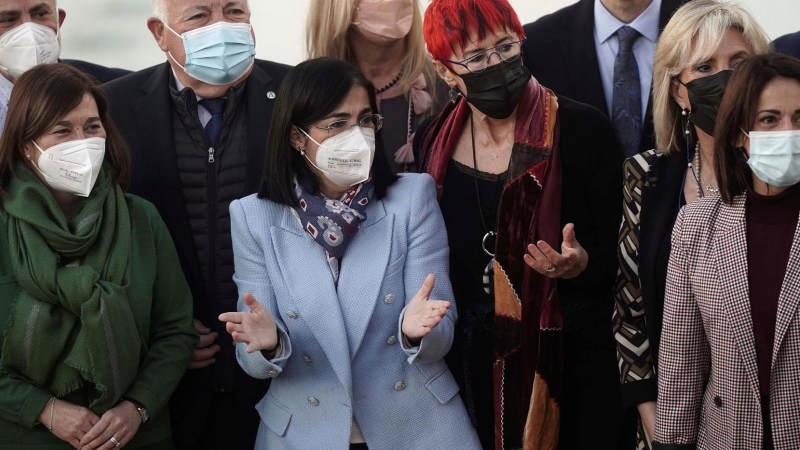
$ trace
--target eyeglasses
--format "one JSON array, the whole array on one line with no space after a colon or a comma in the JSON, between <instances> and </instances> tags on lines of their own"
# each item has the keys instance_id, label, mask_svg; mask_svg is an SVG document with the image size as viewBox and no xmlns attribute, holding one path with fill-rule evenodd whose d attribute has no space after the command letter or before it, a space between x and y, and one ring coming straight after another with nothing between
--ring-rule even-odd
<instances>
[{"instance_id":1,"label":"eyeglasses","mask_svg":"<svg viewBox=\"0 0 800 450\"><path fill-rule=\"evenodd\" d=\"M513 62L520 58L522 51L522 47L528 38L523 38L522 40L513 42L506 42L497 46L476 54L462 61L455 61L444 59L445 62L461 66L465 68L471 73L480 73L490 67L492 56L497 55L502 62Z\"/></svg>"},{"instance_id":2,"label":"eyeglasses","mask_svg":"<svg viewBox=\"0 0 800 450\"><path fill-rule=\"evenodd\" d=\"M356 124L349 125L348 120L338 120L331 123L327 126L323 126L309 125L312 127L322 130L326 130L328 133L328 137L334 136L342 132L357 126L364 128L369 128L373 129L377 132L382 128L384 120L384 116L377 114L373 114L362 117Z\"/></svg>"}]
</instances>

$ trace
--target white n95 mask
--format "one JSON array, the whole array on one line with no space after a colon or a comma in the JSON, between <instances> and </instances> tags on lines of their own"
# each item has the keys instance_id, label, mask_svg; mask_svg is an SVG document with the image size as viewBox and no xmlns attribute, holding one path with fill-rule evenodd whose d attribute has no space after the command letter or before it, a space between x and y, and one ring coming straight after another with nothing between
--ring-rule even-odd
<instances>
[{"instance_id":1,"label":"white n95 mask","mask_svg":"<svg viewBox=\"0 0 800 450\"><path fill-rule=\"evenodd\" d=\"M28 70L37 65L57 62L60 54L60 45L57 33L47 26L31 22L25 22L0 36L0 65L7 69L10 75L16 79Z\"/></svg>"},{"instance_id":2,"label":"white n95 mask","mask_svg":"<svg viewBox=\"0 0 800 450\"><path fill-rule=\"evenodd\" d=\"M794 185L800 182L800 130L793 131L753 132L749 133L750 143L750 155L748 164L755 175L761 180L770 185L778 187L786 187Z\"/></svg>"},{"instance_id":3,"label":"white n95 mask","mask_svg":"<svg viewBox=\"0 0 800 450\"><path fill-rule=\"evenodd\" d=\"M316 163L309 158L305 152L301 152L310 163L324 174L330 181L339 186L351 187L369 180L375 152L375 129L356 126L349 130L327 139L320 144L304 131L298 127L307 137L319 146L316 153Z\"/></svg>"},{"instance_id":4,"label":"white n95 mask","mask_svg":"<svg viewBox=\"0 0 800 450\"><path fill-rule=\"evenodd\" d=\"M83 197L89 197L99 174L104 160L106 145L106 138L95 137L82 140L71 141L58 144L43 150L34 142L35 146L42 152L38 159L38 170L44 177L50 187L57 191L72 194Z\"/></svg>"}]
</instances>

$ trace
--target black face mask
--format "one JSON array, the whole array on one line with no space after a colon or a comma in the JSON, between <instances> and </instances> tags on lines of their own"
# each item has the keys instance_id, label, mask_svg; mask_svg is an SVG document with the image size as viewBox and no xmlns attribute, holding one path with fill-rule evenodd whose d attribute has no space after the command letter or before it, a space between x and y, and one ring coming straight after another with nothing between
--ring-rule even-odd
<instances>
[{"instance_id":1,"label":"black face mask","mask_svg":"<svg viewBox=\"0 0 800 450\"><path fill-rule=\"evenodd\" d=\"M516 61L505 61L489 67L480 73L469 73L461 76L467 90L466 100L488 117L496 119L505 119L513 113L531 78L531 73L523 66L522 56Z\"/></svg>"},{"instance_id":2,"label":"black face mask","mask_svg":"<svg viewBox=\"0 0 800 450\"><path fill-rule=\"evenodd\" d=\"M684 85L688 92L688 98L692 108L690 117L690 121L707 134L713 136L715 126L719 108L722 98L733 72L732 70L725 70L710 76L694 80Z\"/></svg>"}]
</instances>

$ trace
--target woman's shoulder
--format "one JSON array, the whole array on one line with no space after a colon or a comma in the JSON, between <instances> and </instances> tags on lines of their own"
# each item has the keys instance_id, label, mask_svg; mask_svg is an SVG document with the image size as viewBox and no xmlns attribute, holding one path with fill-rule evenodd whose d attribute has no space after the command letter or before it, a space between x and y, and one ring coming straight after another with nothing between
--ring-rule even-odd
<instances>
[{"instance_id":1,"label":"woman's shoulder","mask_svg":"<svg viewBox=\"0 0 800 450\"><path fill-rule=\"evenodd\" d=\"M657 150L653 149L637 154L626 159L623 165L623 169L626 181L632 180L643 184L647 182L651 174L657 167L665 154Z\"/></svg>"},{"instance_id":2,"label":"woman's shoulder","mask_svg":"<svg viewBox=\"0 0 800 450\"><path fill-rule=\"evenodd\" d=\"M679 213L676 222L676 232L678 235L678 239L684 242L696 242L708 240L712 237L720 219L735 214L740 207L743 212L744 198L736 198L733 205L726 205L719 194L712 194L697 200L683 207Z\"/></svg>"},{"instance_id":3,"label":"woman's shoulder","mask_svg":"<svg viewBox=\"0 0 800 450\"><path fill-rule=\"evenodd\" d=\"M268 222L274 217L282 217L284 211L288 206L279 204L267 199L259 198L257 194L252 194L234 201L230 204L230 213L232 219L249 221L256 220L260 222Z\"/></svg>"}]
</instances>

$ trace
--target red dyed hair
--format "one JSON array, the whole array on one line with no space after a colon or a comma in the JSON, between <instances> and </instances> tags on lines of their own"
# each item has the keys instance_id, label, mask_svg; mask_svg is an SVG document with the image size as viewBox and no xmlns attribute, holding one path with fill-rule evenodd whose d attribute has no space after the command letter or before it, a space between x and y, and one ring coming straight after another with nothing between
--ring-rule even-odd
<instances>
[{"instance_id":1,"label":"red dyed hair","mask_svg":"<svg viewBox=\"0 0 800 450\"><path fill-rule=\"evenodd\" d=\"M515 34L521 39L525 36L523 27L515 11L507 0L433 0L425 12L423 28L423 32L427 47L434 60L449 59L458 46L463 49L469 42L470 33L476 32L480 40L485 39L487 35L507 30Z\"/></svg>"}]
</instances>

